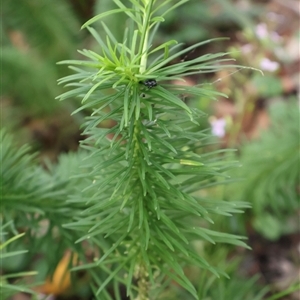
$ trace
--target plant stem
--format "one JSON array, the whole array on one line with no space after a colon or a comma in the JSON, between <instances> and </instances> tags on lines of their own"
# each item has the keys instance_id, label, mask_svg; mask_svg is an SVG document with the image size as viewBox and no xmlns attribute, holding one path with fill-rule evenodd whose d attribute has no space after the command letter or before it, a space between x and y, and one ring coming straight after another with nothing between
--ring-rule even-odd
<instances>
[{"instance_id":1,"label":"plant stem","mask_svg":"<svg viewBox=\"0 0 300 300\"><path fill-rule=\"evenodd\" d=\"M140 73L142 74L145 72L147 64L147 52L148 44L149 32L151 17L151 12L154 0L144 0L144 12L142 29L141 36L139 51L141 55L140 66ZM137 275L138 283L138 294L136 300L148 300L149 290L149 284L147 276L147 271L141 258L136 265L136 269L138 269ZM138 141L139 140L140 132L139 120L135 120L134 128L134 138L133 140L135 144L134 154L135 158L140 149ZM143 196L139 201L143 200Z\"/></svg>"},{"instance_id":2,"label":"plant stem","mask_svg":"<svg viewBox=\"0 0 300 300\"><path fill-rule=\"evenodd\" d=\"M142 262L139 266L138 279L138 295L136 299L134 300L149 300L148 294L149 292L149 283L147 277L147 271Z\"/></svg>"},{"instance_id":3,"label":"plant stem","mask_svg":"<svg viewBox=\"0 0 300 300\"><path fill-rule=\"evenodd\" d=\"M138 259L135 267L136 271L136 276L135 276L138 282L138 294L136 299L134 300L148 300L149 290L150 285L148 281L147 271L144 265L142 257L139 258L141 259ZM139 165L140 163L138 158L141 156L139 142L139 137L141 133L140 125L140 121L136 119L134 126L134 136L133 140L134 146L134 156L136 168L139 169L140 167ZM143 195L140 195L142 196L136 198L137 201L141 201L142 203L138 205L140 205L144 206L144 199L145 199ZM142 235L143 234L142 229L138 233ZM139 192L143 194L143 189ZM141 218L141 216L137 214L137 217ZM140 180L143 180L141 177ZM146 177L144 180L147 180Z\"/></svg>"},{"instance_id":4,"label":"plant stem","mask_svg":"<svg viewBox=\"0 0 300 300\"><path fill-rule=\"evenodd\" d=\"M141 40L139 52L142 54L140 64L140 73L142 74L146 70L147 60L147 50L148 44L149 30L150 26L151 12L154 0L145 0L145 6L143 19L143 23L141 35Z\"/></svg>"}]
</instances>

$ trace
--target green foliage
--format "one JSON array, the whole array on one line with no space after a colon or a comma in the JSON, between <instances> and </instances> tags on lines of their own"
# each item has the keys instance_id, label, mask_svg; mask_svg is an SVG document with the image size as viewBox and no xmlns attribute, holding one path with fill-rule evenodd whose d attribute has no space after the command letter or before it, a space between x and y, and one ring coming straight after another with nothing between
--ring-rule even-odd
<instances>
[{"instance_id":1,"label":"green foliage","mask_svg":"<svg viewBox=\"0 0 300 300\"><path fill-rule=\"evenodd\" d=\"M79 28L78 23L67 2L63 2L55 0L33 1L26 0L21 2L4 2L2 6L3 12L3 29L7 33L11 34L14 30L19 31L19 29L26 39L24 42L29 43L29 45L35 47L38 52L47 53L46 56L54 62L59 57L64 57L74 51L74 41L76 41L75 30Z\"/></svg>"},{"instance_id":2,"label":"green foliage","mask_svg":"<svg viewBox=\"0 0 300 300\"><path fill-rule=\"evenodd\" d=\"M258 276L256 276L250 279L243 278L242 276L237 276L235 273L230 279L226 279L222 278L221 280L213 280L211 277L207 285L204 290L208 294L204 297L198 299L208 300L212 300L216 299L225 300L229 299L234 300L241 300L239 299L248 300L263 300L268 290L268 288L261 289L257 284Z\"/></svg>"},{"instance_id":3,"label":"green foliage","mask_svg":"<svg viewBox=\"0 0 300 300\"><path fill-rule=\"evenodd\" d=\"M253 77L252 82L255 86L259 93L262 97L273 97L277 96L281 94L283 90L283 87L280 78L277 77L273 75L266 75L263 77L259 76L261 77L255 76Z\"/></svg>"},{"instance_id":4,"label":"green foliage","mask_svg":"<svg viewBox=\"0 0 300 300\"><path fill-rule=\"evenodd\" d=\"M6 1L2 2L1 55L2 77L0 91L1 89L1 96L11 97L20 106L26 109L28 114L49 114L59 107L57 101L52 100L62 91L55 82L58 78L67 74L64 70L54 66L57 61L74 55L76 42L75 33L79 27L75 16L70 8L65 1L50 0L38 1L25 0L23 1Z\"/></svg>"},{"instance_id":5,"label":"green foliage","mask_svg":"<svg viewBox=\"0 0 300 300\"><path fill-rule=\"evenodd\" d=\"M183 97L204 96L213 100L219 93L200 86L189 87L170 83L174 79L182 80L186 76L201 73L213 72L221 68L228 67L226 53L207 54L190 61L184 61L171 65L174 60L198 47L211 41L200 42L183 50L173 39L154 48L152 44L157 25L163 21L166 13L187 1L183 0L166 9L171 1L132 1L128 8L120 0L114 0L118 8L98 15L84 24L99 44L102 53L86 50L80 51L86 60L73 60L61 62L71 65L75 73L60 80L60 84L65 84L72 89L59 96L61 100L76 96L82 99L82 105L74 113L87 109L92 110L91 116L86 119L84 133L87 137L82 146L90 153L82 163L86 170L75 176L84 183L85 187L69 195L69 204L73 206L85 206L83 210L74 214L73 222L66 223L64 227L82 235L76 243L87 241L99 249L100 255L91 263L78 266L73 270L87 270L93 278L95 295L100 299L112 299L104 288L112 281L116 288L120 282L126 286L127 295L133 298L137 296L141 299L157 299L167 283L173 279L198 299L197 292L182 269L186 264L209 270L217 276L225 273L212 267L196 250L194 244L197 240L246 246L239 236L212 230L213 215L230 215L245 207L243 203L217 202L196 195L198 191L214 184L220 184L228 178L226 171L236 165L226 161L226 151L206 152L205 147L209 145L210 136L207 131L200 130L199 123L204 114L196 109L187 107ZM122 41L118 41L106 24L101 22L107 38L103 38L89 25L110 15L117 15L125 13L129 19ZM157 86L150 88L144 83L149 79L157 81ZM113 122L113 126L107 129L102 126L104 121Z\"/></svg>"},{"instance_id":6,"label":"green foliage","mask_svg":"<svg viewBox=\"0 0 300 300\"><path fill-rule=\"evenodd\" d=\"M178 13L175 8L189 1L159 0L96 1L94 11L101 13L84 25L98 45L91 44L92 50L79 51L83 59L65 61L75 73L60 80L60 84L66 84L68 91L60 96L60 100L78 98L83 102L74 113L91 113L83 126L86 138L82 145L85 151L61 155L56 165L47 162L44 167L39 167L36 158L27 146L18 147L5 129L0 131L1 265L4 271L0 278L1 295L6 298L20 290L31 293L19 280L33 272L22 272L33 267L38 253L47 269L42 271L41 264L35 267L41 272L35 277L35 282L44 280L52 272L67 249L79 257L80 265L73 268L73 272L84 270L91 280L96 299L121 299L120 286L124 286L130 299L262 299L267 289L260 290L255 283L257 278L248 280L237 276L237 262L225 264L232 246L247 247L240 235L240 226L235 215L250 206L244 202L228 202L217 200L215 187L233 181L227 173L236 165L229 150L213 150L209 130L203 130L206 115L200 110L187 106L186 101L200 99L206 102L223 95L203 85L184 86L185 76L214 72L231 66L226 53L207 54L188 61L179 60L198 47L214 42L210 40L198 43L185 49L173 39L159 45L158 25L166 20L166 14L184 25L182 31L176 29L175 37L184 37L189 42L208 35L208 31L193 24L196 19L208 25L214 22L217 27L232 22L248 26L252 23L230 1L218 0L211 2L225 9L213 19L209 13L209 4L195 0ZM4 76L1 85L1 93L10 96L31 114L51 112L59 106L53 98L63 90L54 84L57 78L68 74L62 65L55 67L54 62L74 56L78 23L67 2L57 0L25 1L7 1L3 3L2 50L1 62ZM294 108L276 108L274 120L275 127L264 136L260 142L247 145L241 150L244 169L237 177L250 177L236 188L241 192L237 198L253 202L253 215L255 229L272 239L289 230L281 227L299 208L299 172L296 167L299 160L296 143L299 139L296 113L298 109ZM280 92L274 78L267 78L276 94ZM272 298L276 299L296 289L296 285ZM158 83L151 88L146 84L149 79ZM183 85L174 85L173 80L181 80ZM217 243L228 243L227 247L221 246ZM264 95L270 95L270 91L264 90ZM248 10L249 15L258 11Z\"/></svg>"},{"instance_id":7,"label":"green foliage","mask_svg":"<svg viewBox=\"0 0 300 300\"><path fill-rule=\"evenodd\" d=\"M280 103L274 104L271 108L271 125L269 129L261 135L259 140L246 143L241 149L241 154L240 159L243 166L238 175L246 180L237 186L233 186L233 189L238 192L240 198L251 203L253 207L252 211L253 223L255 229L269 239L276 239L282 234L297 230L297 220L293 221L293 217L297 218L294 213L299 210L299 181L300 177L299 162L299 109L295 100L290 103Z\"/></svg>"},{"instance_id":8,"label":"green foliage","mask_svg":"<svg viewBox=\"0 0 300 300\"><path fill-rule=\"evenodd\" d=\"M284 290L273 295L267 298L267 300L271 300L284 299L282 298L289 295L293 295L293 293L299 291L300 289L300 285L299 281L297 282Z\"/></svg>"},{"instance_id":9,"label":"green foliage","mask_svg":"<svg viewBox=\"0 0 300 300\"><path fill-rule=\"evenodd\" d=\"M57 76L55 68L47 62L39 61L34 58L29 54L25 54L15 48L9 47L2 47L1 64L4 71L5 69L5 76L2 77L1 84L1 93L8 95L18 100L16 100L21 106L26 107L32 114L39 113L52 112L57 106L53 100L59 91L56 84L56 78ZM40 79L45 77L49 82Z\"/></svg>"},{"instance_id":10,"label":"green foliage","mask_svg":"<svg viewBox=\"0 0 300 300\"><path fill-rule=\"evenodd\" d=\"M14 283L13 285L8 282L14 279L23 278L27 276L32 276L36 274L36 272L17 272L19 273L0 275L0 295L2 299L7 299L11 296L20 291L25 292L31 294L35 293L27 286L23 283L19 281L18 284ZM3 224L1 219L0 236L0 264L2 269L4 261L11 258L15 259L24 254L28 252L27 250L11 251L7 250L8 246L15 241L21 238L25 233L19 234L7 240L7 232L5 232L6 228L10 225L9 223Z\"/></svg>"},{"instance_id":11,"label":"green foliage","mask_svg":"<svg viewBox=\"0 0 300 300\"><path fill-rule=\"evenodd\" d=\"M251 5L237 5L236 1L228 0L219 0L207 1L189 0L184 6L176 10L170 10L164 18L165 19L156 33L156 37L155 44L166 40L171 37L189 44L195 43L200 40L211 38L212 33L218 35L219 32L229 32L238 27L243 28L247 27L249 29L253 28L253 19L263 13L262 6L252 2ZM105 23L110 29L114 35L119 41L122 37L124 25L127 21L125 15L120 15L116 18L113 14L105 18ZM111 10L115 8L114 2L110 0L97 0L94 6L94 14L99 14ZM176 0L172 0L167 2L164 8L158 10L158 15L179 2ZM104 30L97 23L93 25L101 37ZM123 0L122 3L126 6L130 5L130 0Z\"/></svg>"},{"instance_id":12,"label":"green foliage","mask_svg":"<svg viewBox=\"0 0 300 300\"><path fill-rule=\"evenodd\" d=\"M242 273L244 272L240 268L240 258L228 258L228 249L213 246L211 247L206 247L201 252L208 260L217 264L220 268L224 269L231 278L222 277L218 278L206 270L197 270L196 268L190 267L187 271L192 279L192 281L197 288L198 298L202 300L213 300L217 299L224 300L239 300L243 299L248 300L263 300L269 290L269 287L262 288L259 284L257 275L247 279ZM186 300L194 299L186 291L171 283L169 283L168 288L164 291L159 299L169 300L176 299L188 299Z\"/></svg>"},{"instance_id":13,"label":"green foliage","mask_svg":"<svg viewBox=\"0 0 300 300\"><path fill-rule=\"evenodd\" d=\"M7 240L14 235L25 232L27 233L24 239L16 241L9 246L9 250L14 251L18 251L25 248L30 250L26 256L26 258L19 255L17 264L13 264L9 259L3 260L2 267L6 270L19 271L23 268L28 268L36 253L43 255L48 264L48 268L47 272L53 272L58 262L66 250L71 248L74 252L83 253L79 249L81 245L73 245L77 235L70 235L69 231L62 227L63 224L72 220L73 214L82 209L77 206L71 206L66 202L70 189L74 189L70 182L70 174L76 173L78 169L78 163L81 159L81 154L62 156L57 167L48 165L49 169L48 172L34 163L34 155L30 154L29 147L25 146L17 148L11 136L5 130L1 130L0 135L0 148L1 152L0 173L0 192L1 198L0 207L2 224L6 224ZM76 181L72 181L79 186L81 186ZM38 277L42 280L46 278Z\"/></svg>"},{"instance_id":14,"label":"green foliage","mask_svg":"<svg viewBox=\"0 0 300 300\"><path fill-rule=\"evenodd\" d=\"M237 164L228 159L229 150L212 151L211 138L207 130L202 130L206 115L197 109L188 107L185 100L201 99L207 101L222 95L202 85L191 87L173 84L173 80L183 80L185 76L212 72L230 66L225 53L207 54L192 60L175 63L195 49L212 41L201 42L186 49L172 40L157 46L157 25L164 21L166 12L170 9L171 19L175 6L188 1L116 1L105 1L105 7L100 7L103 2L97 2L95 10L101 13L84 25L98 43L92 50L82 50L84 60L66 61L76 73L60 80L70 89L59 99L79 97L83 103L75 112L91 112L83 127L86 139L81 145L87 151L61 155L56 166L47 162L44 168L38 166L35 157L26 146L17 149L10 135L2 130L0 135L1 165L0 181L1 237L1 262L4 272L0 280L2 296L7 297L20 290L29 291L17 280L33 273L21 271L31 269L37 253L43 257L47 270L36 277L35 283L52 273L66 249L78 254L81 264L75 267L74 271L86 270L90 277L97 299L120 299L120 285L124 285L131 299L257 299L262 299L267 289L259 291L254 278L248 281L236 275L237 263L229 264L230 270L222 263L228 259L229 246L221 256L215 251L202 250L210 243L210 249L220 249L216 242L246 247L241 237L226 232L240 234L240 225L232 214L241 213L248 205L244 203L217 201L208 188L232 181L227 172ZM62 90L53 83L57 77L66 73L62 66L55 68L52 62L72 56L75 48L74 29L78 24L64 1L44 1L5 2L3 32L8 33L2 40L2 64L5 75L2 81L2 92L13 97L33 113L51 111L58 106L52 98ZM263 136L261 141L249 144L241 149L241 158L245 168L237 177L247 177L244 183L237 185L238 198L254 203L252 215L254 227L268 238L274 238L293 229L292 217L299 208L299 180L297 142L299 138L296 113L298 108L276 107L273 124L277 125ZM207 4L190 1L191 6L179 14L187 25L185 30L192 39L199 34L208 34L188 25L203 4L203 21L220 21L234 20L243 23L245 19L225 1L215 0L227 9L223 17L207 19ZM273 78L267 78L266 82L272 85L271 94L261 85L265 96L281 92ZM276 299L297 289L297 285L269 299ZM150 88L144 83L149 79L157 81L157 86ZM12 36L20 31L17 46ZM191 265L195 268L199 278L190 272ZM90 249L94 256L90 261L86 256ZM124 35L118 29L127 25ZM223 277L224 269L231 279ZM105 22L93 23L105 17ZM112 11L114 3L119 7ZM18 18L6 17L17 14ZM40 13L31 13L37 9Z\"/></svg>"}]
</instances>

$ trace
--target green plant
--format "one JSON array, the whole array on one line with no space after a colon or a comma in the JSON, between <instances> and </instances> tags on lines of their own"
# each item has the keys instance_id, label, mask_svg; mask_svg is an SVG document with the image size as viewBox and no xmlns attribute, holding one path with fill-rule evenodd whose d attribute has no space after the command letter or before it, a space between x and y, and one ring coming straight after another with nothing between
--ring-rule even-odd
<instances>
[{"instance_id":1,"label":"green plant","mask_svg":"<svg viewBox=\"0 0 300 300\"><path fill-rule=\"evenodd\" d=\"M84 24L99 44L103 52L97 53L90 50L78 51L87 59L64 61L75 73L59 81L72 89L60 96L60 101L75 96L82 98L82 105L74 113L87 109L94 111L84 124L84 133L87 137L81 145L90 153L82 163L89 172L81 172L75 177L83 182L86 188L77 190L69 195L68 205L85 205L85 209L79 213L75 213L73 222L67 223L64 227L82 235L76 243L88 242L98 249L99 255L94 258L94 262L78 266L73 270L87 270L93 278L95 295L100 299L112 299L106 289L107 284L113 283L116 299L120 298L117 286L124 284L131 299L156 299L173 279L197 298L197 292L183 271L184 265L192 265L209 270L217 276L225 273L211 266L195 249L194 242L199 239L213 243L220 242L246 246L239 236L212 230L213 214L230 215L245 207L245 203L218 202L204 197L198 192L209 186L220 184L227 179L226 172L236 164L225 160L227 151L206 152L206 147L210 144L208 131L199 131L199 122L204 114L196 109L189 108L184 101L184 97L203 96L213 99L220 94L200 85L191 87L171 84L173 80L182 80L185 76L216 71L221 68L228 67L226 53L209 54L187 61L171 64L177 58L210 41L201 42L182 50L182 46L173 40L153 48L152 44L158 24L164 21L165 14L188 1L182 0L163 11L172 1L140 0L131 0L128 8L120 0L113 0L119 8L99 14ZM103 40L90 25L106 16L125 13L129 19L122 41L118 41L107 26L102 22L107 37ZM109 128L102 127L104 120L114 124ZM148 80L155 84L149 86Z\"/></svg>"},{"instance_id":2,"label":"green plant","mask_svg":"<svg viewBox=\"0 0 300 300\"><path fill-rule=\"evenodd\" d=\"M270 128L261 134L260 138L246 143L240 148L240 160L243 167L234 175L246 180L232 186L230 190L235 192L234 199L242 199L251 203L253 208L249 214L252 224L256 230L267 238L273 240L278 238L282 235L298 230L298 222L296 212L300 210L299 199L299 181L300 177L299 164L299 115L298 106L294 98L291 101L286 103L281 102L273 104L270 109L271 121Z\"/></svg>"}]
</instances>

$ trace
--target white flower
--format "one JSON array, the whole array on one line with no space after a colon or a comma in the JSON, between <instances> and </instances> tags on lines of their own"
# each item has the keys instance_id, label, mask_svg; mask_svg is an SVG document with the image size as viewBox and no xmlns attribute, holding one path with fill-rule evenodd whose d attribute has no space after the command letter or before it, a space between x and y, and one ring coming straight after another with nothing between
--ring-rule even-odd
<instances>
[{"instance_id":1,"label":"white flower","mask_svg":"<svg viewBox=\"0 0 300 300\"><path fill-rule=\"evenodd\" d=\"M279 63L275 61L272 61L267 58L263 58L260 63L260 66L262 70L273 72L277 70L278 70L279 66Z\"/></svg>"}]
</instances>

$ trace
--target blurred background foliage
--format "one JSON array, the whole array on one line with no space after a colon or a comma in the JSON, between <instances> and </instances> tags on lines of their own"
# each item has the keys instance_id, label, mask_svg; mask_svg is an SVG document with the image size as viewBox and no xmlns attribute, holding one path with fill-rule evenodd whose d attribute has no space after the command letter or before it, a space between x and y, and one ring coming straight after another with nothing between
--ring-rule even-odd
<instances>
[{"instance_id":1,"label":"blurred background foliage","mask_svg":"<svg viewBox=\"0 0 300 300\"><path fill-rule=\"evenodd\" d=\"M189 104L207 112L208 120L202 126L212 131L219 148L238 148L235 159L242 165L232 175L234 183L222 188L211 187L202 192L220 199L246 201L253 207L244 214L217 219L216 225L233 233L248 235L252 251L226 246L213 247L199 244L199 253L222 268L226 269L232 280L218 279L207 273L198 274L192 269L187 270L196 285L202 286L200 299L237 299L298 299L297 282L300 273L299 250L300 240L299 219L300 215L299 202L300 186L299 179L299 41L300 37L299 24L300 7L297 0L201 0L193 0L171 13L156 34L155 42L162 43L169 39L175 39L188 45L206 39L225 36L231 39L203 47L182 58L186 60L208 52L229 51L238 64L262 69L264 75L248 70L222 70L212 76L203 74L189 78L187 85L202 83L229 96L216 102L203 98L187 100ZM63 92L62 87L57 85L57 79L68 74L69 70L55 63L65 59L76 59L79 55L76 49L91 48L101 52L86 31L80 31L80 26L91 17L114 7L111 0L34 0L12 1L6 0L1 3L1 115L1 159L0 196L10 200L9 206L1 206L1 246L2 256L1 287L4 297L9 298L9 285L26 292L24 285L36 284L35 291L47 295L53 294L56 299L90 299L87 274L70 275L68 268L74 259L88 260L91 249L85 248L85 256L79 258L69 253L82 253L78 247L85 247L73 243L74 238L63 226L80 207L69 207L64 200L75 186L68 181L70 176L79 172L77 163L85 155L78 149L84 112L71 117L71 113L76 107L78 99L60 102L54 98ZM108 17L104 20L112 32L121 39L126 22L125 18ZM186 294L171 282L162 299L188 299ZM16 299L34 299L29 296L18 294ZM32 270L39 270L32 282ZM77 182L76 187L80 192L82 182ZM94 26L101 33L101 27ZM25 232L25 237L17 235ZM70 283L77 282L76 287ZM61 287L57 282L64 283Z\"/></svg>"}]
</instances>

